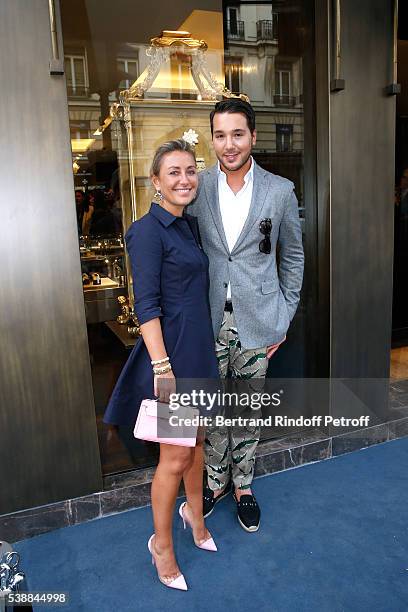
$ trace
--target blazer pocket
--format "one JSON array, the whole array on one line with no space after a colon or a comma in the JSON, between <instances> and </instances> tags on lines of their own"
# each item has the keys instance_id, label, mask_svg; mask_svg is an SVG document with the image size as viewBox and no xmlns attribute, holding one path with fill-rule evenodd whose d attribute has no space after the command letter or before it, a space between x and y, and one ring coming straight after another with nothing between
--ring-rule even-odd
<instances>
[{"instance_id":1,"label":"blazer pocket","mask_svg":"<svg viewBox=\"0 0 408 612\"><path fill-rule=\"evenodd\" d=\"M263 281L262 284L261 288L262 294L268 294L276 292L279 288L279 286L276 282L272 281Z\"/></svg>"}]
</instances>

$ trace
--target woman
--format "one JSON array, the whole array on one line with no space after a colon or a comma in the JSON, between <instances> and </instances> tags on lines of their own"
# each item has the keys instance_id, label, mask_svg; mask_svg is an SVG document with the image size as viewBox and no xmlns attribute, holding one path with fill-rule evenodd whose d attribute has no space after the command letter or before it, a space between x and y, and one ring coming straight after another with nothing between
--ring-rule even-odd
<instances>
[{"instance_id":1,"label":"woman","mask_svg":"<svg viewBox=\"0 0 408 612\"><path fill-rule=\"evenodd\" d=\"M87 196L82 190L78 189L75 192L76 212L77 220L78 234L79 236L83 235L82 227L83 219L85 213L85 209L87 209L88 205Z\"/></svg>"},{"instance_id":2,"label":"woman","mask_svg":"<svg viewBox=\"0 0 408 612\"><path fill-rule=\"evenodd\" d=\"M195 197L198 184L195 156L189 145L184 140L176 140L164 144L157 149L152 165L151 179L160 203L152 203L149 213L132 224L125 237L132 267L136 313L140 324L143 341L134 348L119 378L103 419L108 423L134 425L142 399L157 396L164 402L175 387L175 378L219 378L208 298L208 259L202 250L195 218L184 213L184 209ZM173 548L172 533L172 517L181 477L184 481L187 502L178 509L182 519L191 526L195 544L202 549L217 551L216 547L204 524L202 504L203 449L201 440L197 440L197 446L193 448L160 444L160 459L152 484L152 504L155 533L150 539L148 545L160 579L166 586L187 590L185 580L178 567Z\"/></svg>"},{"instance_id":3,"label":"woman","mask_svg":"<svg viewBox=\"0 0 408 612\"><path fill-rule=\"evenodd\" d=\"M102 235L114 235L116 228L115 220L111 211L110 202L103 190L94 190L93 196L94 194L93 204L94 208L92 216L89 226L89 234L93 236Z\"/></svg>"},{"instance_id":4,"label":"woman","mask_svg":"<svg viewBox=\"0 0 408 612\"><path fill-rule=\"evenodd\" d=\"M95 203L95 195L94 190L89 193L88 200L83 210L82 225L82 236L88 236L93 213L94 213Z\"/></svg>"}]
</instances>

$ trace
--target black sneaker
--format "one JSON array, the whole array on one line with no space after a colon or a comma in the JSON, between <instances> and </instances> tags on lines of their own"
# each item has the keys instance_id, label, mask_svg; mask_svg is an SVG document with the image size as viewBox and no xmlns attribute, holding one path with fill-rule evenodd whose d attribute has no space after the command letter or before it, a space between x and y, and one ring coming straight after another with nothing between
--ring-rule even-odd
<instances>
[{"instance_id":1,"label":"black sneaker","mask_svg":"<svg viewBox=\"0 0 408 612\"><path fill-rule=\"evenodd\" d=\"M243 529L249 532L255 532L259 529L260 523L260 508L254 496L250 494L241 495L239 502L234 494L234 498L237 504L238 520Z\"/></svg>"},{"instance_id":2,"label":"black sneaker","mask_svg":"<svg viewBox=\"0 0 408 612\"><path fill-rule=\"evenodd\" d=\"M214 492L207 486L204 487L203 496L203 517L205 518L209 516L213 511L216 504L227 496L231 491L231 481L230 481L223 490L220 495L214 498Z\"/></svg>"}]
</instances>

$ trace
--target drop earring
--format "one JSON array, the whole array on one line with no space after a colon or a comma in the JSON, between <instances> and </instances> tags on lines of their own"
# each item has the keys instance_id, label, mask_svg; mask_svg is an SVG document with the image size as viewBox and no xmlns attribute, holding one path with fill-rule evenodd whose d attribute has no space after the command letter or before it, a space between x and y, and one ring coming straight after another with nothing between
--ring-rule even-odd
<instances>
[{"instance_id":1,"label":"drop earring","mask_svg":"<svg viewBox=\"0 0 408 612\"><path fill-rule=\"evenodd\" d=\"M161 192L158 190L156 190L156 192L154 196L154 197L158 202L159 203L163 200L163 196Z\"/></svg>"}]
</instances>

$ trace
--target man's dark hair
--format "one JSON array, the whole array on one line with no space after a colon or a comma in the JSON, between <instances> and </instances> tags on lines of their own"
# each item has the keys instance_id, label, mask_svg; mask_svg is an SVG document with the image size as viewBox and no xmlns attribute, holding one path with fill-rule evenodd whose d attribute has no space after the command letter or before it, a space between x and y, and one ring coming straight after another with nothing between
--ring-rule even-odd
<instances>
[{"instance_id":1,"label":"man's dark hair","mask_svg":"<svg viewBox=\"0 0 408 612\"><path fill-rule=\"evenodd\" d=\"M232 98L230 99L223 100L217 103L212 111L211 110L210 117L211 133L213 136L213 118L216 113L239 113L243 114L246 118L248 127L252 135L255 129L255 114L254 110L251 105L247 102L241 99L237 98Z\"/></svg>"}]
</instances>

